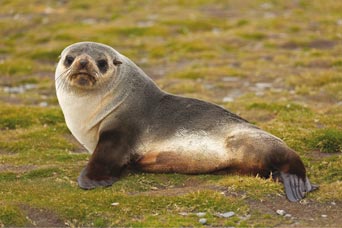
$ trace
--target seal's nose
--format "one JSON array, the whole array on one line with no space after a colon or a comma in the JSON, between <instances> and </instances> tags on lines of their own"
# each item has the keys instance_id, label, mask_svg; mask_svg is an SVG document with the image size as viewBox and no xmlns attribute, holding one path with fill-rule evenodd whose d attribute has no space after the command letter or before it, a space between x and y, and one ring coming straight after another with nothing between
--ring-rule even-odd
<instances>
[{"instance_id":1,"label":"seal's nose","mask_svg":"<svg viewBox=\"0 0 342 228\"><path fill-rule=\"evenodd\" d=\"M81 68L85 68L88 63L88 60L86 59L81 59L79 62L79 64Z\"/></svg>"}]
</instances>

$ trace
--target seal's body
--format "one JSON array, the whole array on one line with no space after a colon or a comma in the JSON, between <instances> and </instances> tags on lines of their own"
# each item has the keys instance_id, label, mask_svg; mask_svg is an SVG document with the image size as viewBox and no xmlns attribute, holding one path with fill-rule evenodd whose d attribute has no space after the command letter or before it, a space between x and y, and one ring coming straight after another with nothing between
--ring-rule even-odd
<instances>
[{"instance_id":1,"label":"seal's body","mask_svg":"<svg viewBox=\"0 0 342 228\"><path fill-rule=\"evenodd\" d=\"M92 155L88 164L79 177L78 182L81 188L90 189L99 186L108 186L112 184L119 178L122 171L127 165L149 172L173 172L193 174L218 172L220 171L259 175L265 177L273 176L283 181L288 199L292 201L297 201L303 198L306 193L316 188L310 184L303 164L298 155L292 150L280 139L260 129L238 116L216 105L199 100L172 95L162 91L155 84L143 71L127 58L108 46L101 44L89 42L82 42L71 45L63 51L56 70L56 89L59 102L64 114L67 125L77 139Z\"/></svg>"}]
</instances>

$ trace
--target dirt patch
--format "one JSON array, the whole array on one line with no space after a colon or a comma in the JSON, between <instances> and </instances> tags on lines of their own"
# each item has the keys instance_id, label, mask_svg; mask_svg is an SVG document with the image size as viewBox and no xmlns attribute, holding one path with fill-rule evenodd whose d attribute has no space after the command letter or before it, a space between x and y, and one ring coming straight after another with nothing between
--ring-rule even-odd
<instances>
[{"instance_id":1,"label":"dirt patch","mask_svg":"<svg viewBox=\"0 0 342 228\"><path fill-rule=\"evenodd\" d=\"M2 95L1 93L0 97L0 101L8 104L19 105L17 104L22 104L22 99L21 99L14 95L10 95L10 97L8 94Z\"/></svg>"},{"instance_id":2,"label":"dirt patch","mask_svg":"<svg viewBox=\"0 0 342 228\"><path fill-rule=\"evenodd\" d=\"M329 49L333 48L336 44L336 42L327 40L313 40L315 41L311 41L308 45L310 48L323 49Z\"/></svg>"},{"instance_id":3,"label":"dirt patch","mask_svg":"<svg viewBox=\"0 0 342 228\"><path fill-rule=\"evenodd\" d=\"M341 155L341 153L323 153L318 150L314 150L307 154L307 156L311 158L316 161L319 161L325 158L327 158L338 155Z\"/></svg>"},{"instance_id":4,"label":"dirt patch","mask_svg":"<svg viewBox=\"0 0 342 228\"><path fill-rule=\"evenodd\" d=\"M312 61L305 65L308 67L311 68L321 68L330 69L328 68L332 67L332 63L324 60L316 60Z\"/></svg>"},{"instance_id":5,"label":"dirt patch","mask_svg":"<svg viewBox=\"0 0 342 228\"><path fill-rule=\"evenodd\" d=\"M0 149L0 155L13 155L16 153L8 151L1 148Z\"/></svg>"},{"instance_id":6,"label":"dirt patch","mask_svg":"<svg viewBox=\"0 0 342 228\"><path fill-rule=\"evenodd\" d=\"M236 11L224 9L220 8L216 6L205 6L207 7L202 7L201 10L202 12L210 17L221 18L232 18L237 16L239 14Z\"/></svg>"},{"instance_id":7,"label":"dirt patch","mask_svg":"<svg viewBox=\"0 0 342 228\"><path fill-rule=\"evenodd\" d=\"M28 205L21 205L20 207L25 214L31 223L31 226L36 227L66 227L65 222L54 213L46 209L39 208L35 208Z\"/></svg>"},{"instance_id":8,"label":"dirt patch","mask_svg":"<svg viewBox=\"0 0 342 228\"><path fill-rule=\"evenodd\" d=\"M285 43L281 45L282 48L291 50L293 49L306 48L325 49L330 49L334 48L337 43L337 42L332 41L328 40L313 40L313 41L306 43L302 43L291 41Z\"/></svg>"},{"instance_id":9,"label":"dirt patch","mask_svg":"<svg viewBox=\"0 0 342 228\"><path fill-rule=\"evenodd\" d=\"M282 48L291 50L300 48L301 46L301 45L295 42L290 42L292 41L288 42L287 42L281 45L280 47L282 47Z\"/></svg>"},{"instance_id":10,"label":"dirt patch","mask_svg":"<svg viewBox=\"0 0 342 228\"><path fill-rule=\"evenodd\" d=\"M7 172L22 173L30 171L36 169L37 167L33 165L27 165L17 166L5 164L0 164L0 172Z\"/></svg>"},{"instance_id":11,"label":"dirt patch","mask_svg":"<svg viewBox=\"0 0 342 228\"><path fill-rule=\"evenodd\" d=\"M261 202L259 201L249 200L248 203L251 209L251 210L259 212L265 214L265 213L279 216L276 211L279 210L284 210L286 214L290 214L292 216L287 217L288 220L286 224L278 224L274 227L324 227L328 226L335 227L339 227L342 222L342 218L339 214L341 213L342 207L342 203L340 200L339 202L321 203L305 200L301 203L292 203L281 198L275 196Z\"/></svg>"}]
</instances>

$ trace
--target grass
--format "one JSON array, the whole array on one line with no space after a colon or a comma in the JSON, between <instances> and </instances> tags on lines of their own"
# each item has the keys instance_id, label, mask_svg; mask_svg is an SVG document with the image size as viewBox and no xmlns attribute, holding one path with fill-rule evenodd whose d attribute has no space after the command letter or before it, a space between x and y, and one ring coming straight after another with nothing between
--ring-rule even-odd
<instances>
[{"instance_id":1,"label":"grass","mask_svg":"<svg viewBox=\"0 0 342 228\"><path fill-rule=\"evenodd\" d=\"M334 215L341 210L342 188L342 165L341 161L342 139L342 95L340 26L342 3L335 1L269 1L235 0L229 1L205 0L173 1L114 1L105 0L97 3L82 0L68 1L39 1L7 0L2 2L0 13L0 175L0 226L132 226L136 227L173 226L200 226L196 212L206 212L207 226L285 226L298 224L304 226L339 226L342 220ZM204 99L218 104L240 115L251 122L281 138L301 156L311 181L320 185L320 190L309 195L303 204L290 204L285 200L282 184L259 178L232 175L196 175L130 173L109 188L100 188L93 191L82 191L77 187L76 178L89 158L85 151L71 136L57 102L54 86L54 70L59 55L63 48L72 43L87 40L106 43L130 58L152 77L160 87L169 92ZM289 213L296 214L296 219L287 219L276 214L276 209L286 209ZM9 88L21 87L33 83L33 88L21 92L9 92ZM234 210L235 216L228 219L220 218L215 214ZM233 96L233 102L224 102L225 96ZM328 220L321 217L323 212L328 214ZM263 83L269 83L270 87L259 87Z\"/></svg>"},{"instance_id":2,"label":"grass","mask_svg":"<svg viewBox=\"0 0 342 228\"><path fill-rule=\"evenodd\" d=\"M0 221L4 224L10 224L14 226L23 226L27 224L28 224L28 222L24 215L17 206L11 206L5 205L7 206L0 205L2 206L0 210Z\"/></svg>"},{"instance_id":3,"label":"grass","mask_svg":"<svg viewBox=\"0 0 342 228\"><path fill-rule=\"evenodd\" d=\"M316 132L314 132L312 137L308 142L312 149L319 149L321 152L326 153L335 153L342 152L342 131L341 131L334 129L326 129L324 130L320 130Z\"/></svg>"}]
</instances>

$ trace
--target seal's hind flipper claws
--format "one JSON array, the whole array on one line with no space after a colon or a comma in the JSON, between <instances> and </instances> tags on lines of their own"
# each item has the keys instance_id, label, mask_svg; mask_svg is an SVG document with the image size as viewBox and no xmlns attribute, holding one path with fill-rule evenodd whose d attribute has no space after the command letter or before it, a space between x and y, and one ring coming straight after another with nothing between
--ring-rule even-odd
<instances>
[{"instance_id":1,"label":"seal's hind flipper claws","mask_svg":"<svg viewBox=\"0 0 342 228\"><path fill-rule=\"evenodd\" d=\"M285 192L287 197L289 201L294 202L300 201L300 200L304 198L306 193L317 189L318 187L315 185L311 185L311 184L306 176L304 180L295 174L292 174L281 172L281 178L283 182L285 188Z\"/></svg>"},{"instance_id":2,"label":"seal's hind flipper claws","mask_svg":"<svg viewBox=\"0 0 342 228\"><path fill-rule=\"evenodd\" d=\"M311 184L308 178L306 176L305 185L308 193L309 192L314 191L319 189L319 185Z\"/></svg>"},{"instance_id":3,"label":"seal's hind flipper claws","mask_svg":"<svg viewBox=\"0 0 342 228\"><path fill-rule=\"evenodd\" d=\"M107 177L106 179L100 180L91 179L86 175L87 171L87 167L83 169L80 175L77 180L79 187L85 190L88 190L93 189L97 187L106 187L111 186L114 182L118 180L118 178L112 177Z\"/></svg>"}]
</instances>

